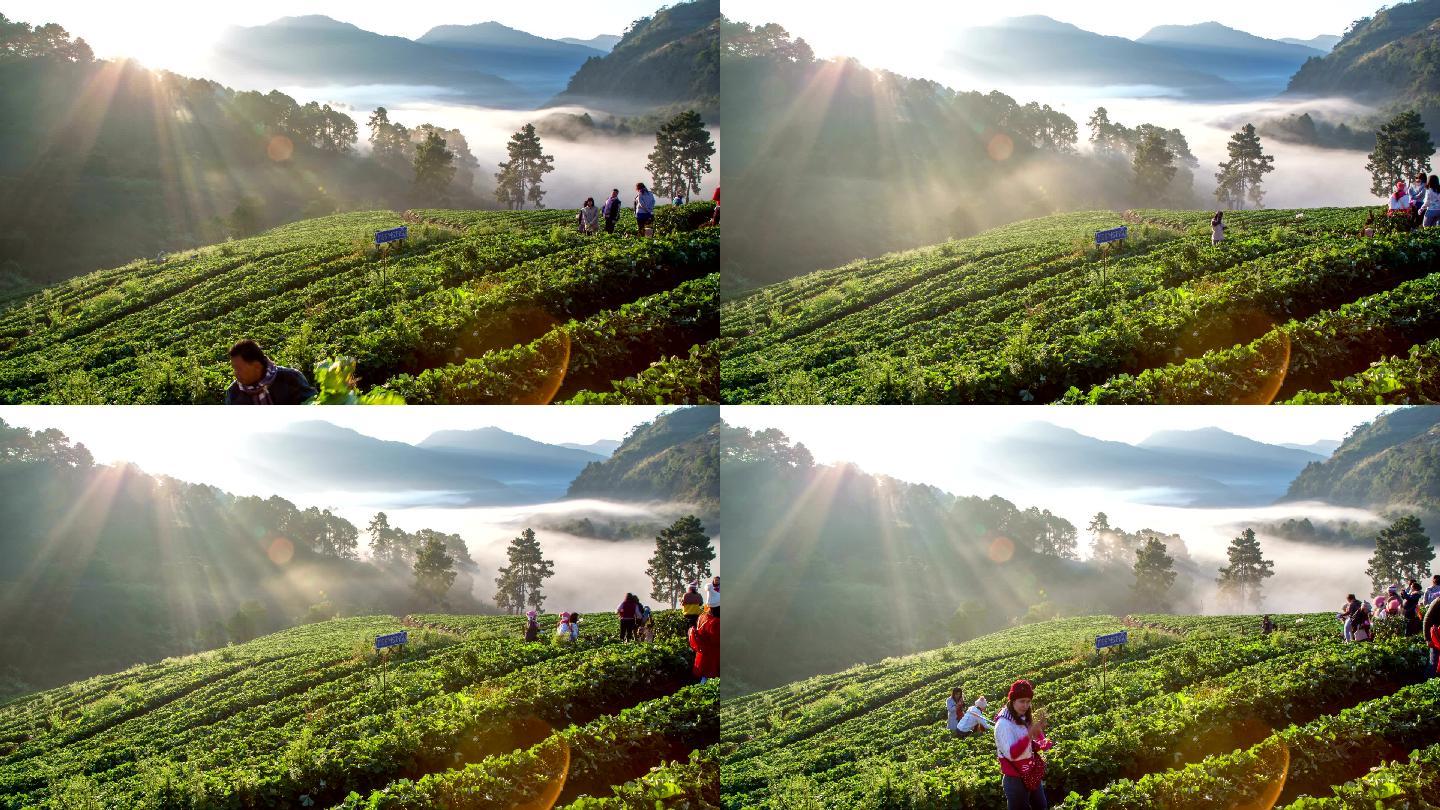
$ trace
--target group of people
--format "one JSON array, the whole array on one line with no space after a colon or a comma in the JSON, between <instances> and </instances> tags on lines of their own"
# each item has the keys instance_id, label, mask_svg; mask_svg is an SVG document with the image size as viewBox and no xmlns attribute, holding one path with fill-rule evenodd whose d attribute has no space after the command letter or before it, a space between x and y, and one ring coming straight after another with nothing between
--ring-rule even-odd
<instances>
[{"instance_id":1,"label":"group of people","mask_svg":"<svg viewBox=\"0 0 1440 810\"><path fill-rule=\"evenodd\" d=\"M1408 219L1412 227L1418 224L1424 227L1434 227L1440 224L1440 176L1422 172L1416 174L1408 187L1404 180L1397 181L1395 189L1390 198L1387 217L1402 217Z\"/></svg>"},{"instance_id":2,"label":"group of people","mask_svg":"<svg viewBox=\"0 0 1440 810\"><path fill-rule=\"evenodd\" d=\"M1412 579L1405 583L1397 583L1389 586L1386 591L1370 600L1358 599L1355 594L1349 594L1337 617L1342 622L1344 642L1372 641L1374 637L1373 623L1381 618L1400 617L1405 621L1404 636L1422 635L1430 649L1430 669L1433 676L1440 677L1440 573L1432 577L1431 587L1423 590L1418 580Z\"/></svg>"},{"instance_id":3,"label":"group of people","mask_svg":"<svg viewBox=\"0 0 1440 810\"><path fill-rule=\"evenodd\" d=\"M578 211L576 221L578 229L582 234L597 234L602 226L606 233L614 233L622 206L618 189L612 189L611 195L598 208L593 197L586 198ZM635 184L636 195L632 204L637 224L637 236L653 235L653 224L657 198L642 181ZM719 225L720 190L718 185L713 197L715 210L707 225ZM686 201L682 195L676 195L671 202L675 205L682 205Z\"/></svg>"},{"instance_id":4,"label":"group of people","mask_svg":"<svg viewBox=\"0 0 1440 810\"><path fill-rule=\"evenodd\" d=\"M1018 679L1008 690L1005 702L992 720L985 714L989 704L983 694L966 708L963 688L955 687L946 701L947 728L952 736L965 737L993 731L1007 810L1047 810L1048 804L1043 782L1046 765L1041 752L1051 749L1054 743L1044 736L1048 722L1043 710L1037 711L1033 708L1034 688L1030 680Z\"/></svg>"}]
</instances>

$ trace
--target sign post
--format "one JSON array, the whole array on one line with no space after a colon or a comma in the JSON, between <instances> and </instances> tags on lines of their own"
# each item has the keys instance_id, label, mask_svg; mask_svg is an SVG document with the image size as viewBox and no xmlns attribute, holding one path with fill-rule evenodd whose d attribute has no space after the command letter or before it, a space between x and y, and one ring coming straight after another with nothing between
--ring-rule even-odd
<instances>
[{"instance_id":1,"label":"sign post","mask_svg":"<svg viewBox=\"0 0 1440 810\"><path fill-rule=\"evenodd\" d=\"M1095 641L1095 647L1097 651L1109 647L1122 645L1128 642L1128 631L1123 630L1116 633L1106 635L1098 636Z\"/></svg>"},{"instance_id":2,"label":"sign post","mask_svg":"<svg viewBox=\"0 0 1440 810\"><path fill-rule=\"evenodd\" d=\"M376 246L395 241L402 241L408 238L408 226L401 226L396 228L376 232L375 237L375 242Z\"/></svg>"},{"instance_id":3,"label":"sign post","mask_svg":"<svg viewBox=\"0 0 1440 810\"><path fill-rule=\"evenodd\" d=\"M400 632L385 635L377 636L375 640L375 648L377 652L382 649L394 646L399 646L408 643L408 631L398 631Z\"/></svg>"},{"instance_id":4,"label":"sign post","mask_svg":"<svg viewBox=\"0 0 1440 810\"><path fill-rule=\"evenodd\" d=\"M1095 243L1097 246L1112 242L1122 241L1128 238L1128 226L1122 226L1115 228L1097 232L1095 236Z\"/></svg>"}]
</instances>

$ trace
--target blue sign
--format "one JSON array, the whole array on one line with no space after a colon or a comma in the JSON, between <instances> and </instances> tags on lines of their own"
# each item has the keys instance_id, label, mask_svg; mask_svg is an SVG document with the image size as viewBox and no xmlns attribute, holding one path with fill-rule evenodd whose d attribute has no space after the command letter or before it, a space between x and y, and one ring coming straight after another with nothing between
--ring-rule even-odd
<instances>
[{"instance_id":1,"label":"blue sign","mask_svg":"<svg viewBox=\"0 0 1440 810\"><path fill-rule=\"evenodd\" d=\"M401 632L378 636L375 641L375 647L377 651L388 647L402 645L408 642L408 638L407 631L399 631Z\"/></svg>"},{"instance_id":2,"label":"blue sign","mask_svg":"<svg viewBox=\"0 0 1440 810\"><path fill-rule=\"evenodd\" d=\"M1128 226L1120 226L1120 227L1108 230L1097 232L1095 238L1096 245L1104 244L1110 242L1122 240L1128 238Z\"/></svg>"},{"instance_id":3,"label":"blue sign","mask_svg":"<svg viewBox=\"0 0 1440 810\"><path fill-rule=\"evenodd\" d=\"M1108 647L1122 645L1128 642L1128 631L1122 631L1112 634L1096 637L1095 646L1098 650Z\"/></svg>"},{"instance_id":4,"label":"blue sign","mask_svg":"<svg viewBox=\"0 0 1440 810\"><path fill-rule=\"evenodd\" d=\"M407 226L399 226L401 227L377 232L375 235L375 244L378 245L389 242L406 239L408 235L407 230Z\"/></svg>"}]
</instances>

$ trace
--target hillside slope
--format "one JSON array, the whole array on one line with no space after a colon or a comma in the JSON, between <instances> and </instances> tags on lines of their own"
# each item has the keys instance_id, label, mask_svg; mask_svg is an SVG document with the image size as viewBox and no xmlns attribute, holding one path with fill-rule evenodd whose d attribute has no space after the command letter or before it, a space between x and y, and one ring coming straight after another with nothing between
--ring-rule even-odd
<instances>
[{"instance_id":1,"label":"hillside slope","mask_svg":"<svg viewBox=\"0 0 1440 810\"><path fill-rule=\"evenodd\" d=\"M713 400L717 392L709 344L717 333L719 229L693 229L711 216L709 202L658 211L656 238L634 239L632 218L625 214L616 234L586 238L573 231L574 210L497 212L439 210L351 213L298 222L256 236L88 274L20 300L0 313L0 403L216 403L230 382L226 350L239 337L256 338L278 362L310 372L317 359L355 357L361 387L383 385L413 403L692 402ZM404 245L376 250L374 232L408 224L410 237Z\"/></svg>"},{"instance_id":2,"label":"hillside slope","mask_svg":"<svg viewBox=\"0 0 1440 810\"><path fill-rule=\"evenodd\" d=\"M1371 17L1358 21L1327 55L1306 62L1290 81L1289 92L1298 94L1347 96L1370 101L1397 101L1432 104L1440 89L1440 79L1433 67L1440 58L1440 0L1409 0L1378 11Z\"/></svg>"},{"instance_id":3,"label":"hillside slope","mask_svg":"<svg viewBox=\"0 0 1440 810\"><path fill-rule=\"evenodd\" d=\"M1158 616L1097 616L1023 625L955 646L852 668L742 697L726 697L722 705L721 774L726 808L781 808L800 802L819 807L1005 807L992 734L955 739L945 729L945 701L951 687L963 686L967 702L985 694L993 718L1010 683L1023 676L1035 683L1035 706L1047 712L1054 748L1047 753L1046 789L1052 807L1076 808L1185 808L1290 807L1299 796L1346 795L1347 801L1302 805L1310 810L1383 806L1420 807L1440 799L1440 782L1432 765L1440 761L1440 679L1425 680L1425 650L1416 638L1343 645L1332 615L1276 616L1279 632L1261 636L1259 616L1208 617ZM1093 651L1095 636L1128 629L1130 644L1101 657ZM1431 765L1405 763L1413 750Z\"/></svg>"},{"instance_id":4,"label":"hillside slope","mask_svg":"<svg viewBox=\"0 0 1440 810\"><path fill-rule=\"evenodd\" d=\"M1440 353L1440 314L1432 305L1440 286L1440 233L1429 231L1357 238L1369 208L1233 212L1227 216L1228 238L1218 247L1211 247L1207 212L1146 211L1070 213L1020 222L969 238L817 272L762 289L722 305L722 381L724 402L937 403L1093 402L1110 403L1426 402L1440 396L1440 368L1429 359ZM1132 237L1121 250L1096 250L1094 232L1127 223Z\"/></svg>"},{"instance_id":5,"label":"hillside slope","mask_svg":"<svg viewBox=\"0 0 1440 810\"><path fill-rule=\"evenodd\" d=\"M604 106L619 102L625 105L688 105L709 111L717 110L720 91L719 53L720 0L686 0L660 10L650 17L637 21L608 54L588 59L574 74L565 90L554 100L559 103L592 103Z\"/></svg>"},{"instance_id":6,"label":"hillside slope","mask_svg":"<svg viewBox=\"0 0 1440 810\"><path fill-rule=\"evenodd\" d=\"M1440 516L1440 413L1431 408L1409 408L1380 416L1374 422L1358 427L1329 459L1308 466L1292 483L1286 498L1292 500L1315 499L1335 504L1385 510L1394 507L1416 510L1427 516Z\"/></svg>"},{"instance_id":7,"label":"hillside slope","mask_svg":"<svg viewBox=\"0 0 1440 810\"><path fill-rule=\"evenodd\" d=\"M661 415L652 422L638 426L606 460L588 463L569 487L568 497L595 497L639 501L676 501L690 503L707 516L718 514L720 498L719 471L719 408L685 408Z\"/></svg>"},{"instance_id":8,"label":"hillside slope","mask_svg":"<svg viewBox=\"0 0 1440 810\"><path fill-rule=\"evenodd\" d=\"M0 808L149 807L433 807L463 795L469 807L565 806L586 795L606 800L586 807L623 807L667 780L692 801L718 801L718 780L704 750L718 738L716 683L694 685L690 652L680 638L684 618L665 612L654 643L618 644L618 621L609 615L586 618L577 645L551 643L556 617L542 617L542 643L523 643L523 617L438 616L349 618L302 626L240 645L138 667L21 698L0 708ZM374 637L407 628L411 643L380 656L373 651Z\"/></svg>"}]
</instances>

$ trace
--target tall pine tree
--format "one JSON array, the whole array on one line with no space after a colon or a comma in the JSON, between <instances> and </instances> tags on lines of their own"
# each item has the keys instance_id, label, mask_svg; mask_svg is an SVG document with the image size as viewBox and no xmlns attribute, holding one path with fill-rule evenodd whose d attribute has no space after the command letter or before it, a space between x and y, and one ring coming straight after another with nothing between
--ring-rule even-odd
<instances>
[{"instance_id":1,"label":"tall pine tree","mask_svg":"<svg viewBox=\"0 0 1440 810\"><path fill-rule=\"evenodd\" d=\"M676 607L689 582L703 580L711 575L710 563L715 559L715 551L701 521L693 515L679 519L656 537L656 551L650 559L646 572L652 582L651 596L658 601L668 601L672 609Z\"/></svg>"},{"instance_id":2,"label":"tall pine tree","mask_svg":"<svg viewBox=\"0 0 1440 810\"><path fill-rule=\"evenodd\" d=\"M1167 552L1165 544L1157 538L1152 536L1136 551L1136 562L1134 566L1135 581L1131 589L1138 610L1158 612L1165 608L1167 595L1176 578L1173 559Z\"/></svg>"},{"instance_id":3,"label":"tall pine tree","mask_svg":"<svg viewBox=\"0 0 1440 810\"><path fill-rule=\"evenodd\" d=\"M1435 551L1418 517L1411 515L1400 518L1380 532L1377 538L1375 554L1369 559L1366 573L1371 579L1376 593L1383 593L1390 584L1423 578L1435 557Z\"/></svg>"},{"instance_id":4,"label":"tall pine tree","mask_svg":"<svg viewBox=\"0 0 1440 810\"><path fill-rule=\"evenodd\" d=\"M414 587L417 592L436 604L443 604L445 596L456 578L455 561L450 555L444 542L437 537L431 537L418 550L413 570L415 579Z\"/></svg>"},{"instance_id":5,"label":"tall pine tree","mask_svg":"<svg viewBox=\"0 0 1440 810\"><path fill-rule=\"evenodd\" d=\"M1220 203L1229 207L1243 209L1247 200L1257 208L1262 207L1264 192L1261 187L1264 175L1273 171L1274 156L1264 154L1260 139L1253 124L1246 124L1243 129L1232 136L1227 146L1229 160L1219 166L1220 170L1215 176L1217 181L1215 196Z\"/></svg>"},{"instance_id":6,"label":"tall pine tree","mask_svg":"<svg viewBox=\"0 0 1440 810\"><path fill-rule=\"evenodd\" d=\"M1146 202L1157 203L1163 200L1177 171L1175 164L1175 155L1164 136L1157 130L1148 130L1141 138L1136 148L1133 160L1134 180L1139 197Z\"/></svg>"},{"instance_id":7,"label":"tall pine tree","mask_svg":"<svg viewBox=\"0 0 1440 810\"><path fill-rule=\"evenodd\" d=\"M553 576L553 561L543 559L541 548L533 530L526 528L519 537L514 538L507 549L508 566L499 569L500 576L496 578L497 591L494 598L498 607L512 613L518 613L528 606L538 611L542 609L545 598L543 591L543 580Z\"/></svg>"},{"instance_id":8,"label":"tall pine tree","mask_svg":"<svg viewBox=\"0 0 1440 810\"><path fill-rule=\"evenodd\" d=\"M434 196L442 196L454 178L456 169L454 164L455 154L447 148L446 141L431 129L416 148L414 161L415 179L415 187L418 192Z\"/></svg>"},{"instance_id":9,"label":"tall pine tree","mask_svg":"<svg viewBox=\"0 0 1440 810\"><path fill-rule=\"evenodd\" d=\"M1263 559L1260 544L1253 530L1247 527L1240 537L1234 538L1227 550L1229 565L1219 570L1220 575L1217 579L1222 595L1237 602L1242 610L1249 604L1259 611L1263 602L1263 580L1273 576L1273 561Z\"/></svg>"},{"instance_id":10,"label":"tall pine tree","mask_svg":"<svg viewBox=\"0 0 1440 810\"><path fill-rule=\"evenodd\" d=\"M647 170L651 175L654 189L668 197L681 196L688 200L690 193L701 193L701 178L712 170L710 159L716 152L713 142L701 116L693 109L679 114L663 124L657 132L655 148L648 157Z\"/></svg>"},{"instance_id":11,"label":"tall pine tree","mask_svg":"<svg viewBox=\"0 0 1440 810\"><path fill-rule=\"evenodd\" d=\"M1431 158L1435 152L1435 146L1419 114L1414 109L1399 114L1384 124L1376 134L1376 143L1366 167L1372 177L1372 193L1383 198L1390 195L1399 180L1408 180L1423 171L1429 173L1431 169Z\"/></svg>"},{"instance_id":12,"label":"tall pine tree","mask_svg":"<svg viewBox=\"0 0 1440 810\"><path fill-rule=\"evenodd\" d=\"M544 175L553 171L553 156L544 154L540 139L533 124L527 123L522 129L514 134L507 145L507 161L499 165L500 170L495 176L497 183L495 193L497 200L513 209L522 208L529 202L538 209L543 208L543 199L545 192L541 187Z\"/></svg>"}]
</instances>

